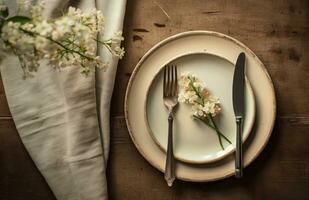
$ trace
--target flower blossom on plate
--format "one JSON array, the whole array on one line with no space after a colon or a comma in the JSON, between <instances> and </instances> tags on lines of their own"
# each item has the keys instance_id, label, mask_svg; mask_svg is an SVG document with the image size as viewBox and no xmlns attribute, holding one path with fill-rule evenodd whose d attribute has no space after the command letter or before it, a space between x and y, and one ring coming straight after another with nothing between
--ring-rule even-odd
<instances>
[{"instance_id":1,"label":"flower blossom on plate","mask_svg":"<svg viewBox=\"0 0 309 200\"><path fill-rule=\"evenodd\" d=\"M213 117L220 113L221 110L220 103L219 99L214 97L210 95L209 91L206 88L204 83L200 80L193 74L187 73L185 73L181 75L179 83L180 85L180 92L178 98L179 102L185 103L192 104L192 114L198 117L205 117L208 115L212 115Z\"/></svg>"},{"instance_id":2,"label":"flower blossom on plate","mask_svg":"<svg viewBox=\"0 0 309 200\"><path fill-rule=\"evenodd\" d=\"M205 84L199 79L198 79L196 75L189 73L183 73L180 77L179 83L180 91L178 97L179 102L189 104L191 105L191 114L194 119L198 119L204 123L212 129L216 131L220 144L221 148L224 149L224 144L223 146L222 138L231 144L231 141L227 137L222 134L217 126L215 121L213 117L217 116L221 112L221 108L219 99L211 95L205 86Z\"/></svg>"}]
</instances>

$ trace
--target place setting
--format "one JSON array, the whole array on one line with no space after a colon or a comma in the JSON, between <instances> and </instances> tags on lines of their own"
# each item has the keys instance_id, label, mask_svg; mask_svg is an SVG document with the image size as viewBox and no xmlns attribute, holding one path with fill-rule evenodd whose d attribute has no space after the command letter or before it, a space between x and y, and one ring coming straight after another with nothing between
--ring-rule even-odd
<instances>
[{"instance_id":1,"label":"place setting","mask_svg":"<svg viewBox=\"0 0 309 200\"><path fill-rule=\"evenodd\" d=\"M149 163L162 172L168 185L172 186L175 179L197 182L205 182L217 180L232 176L240 178L246 175L245 168L258 156L265 146L271 134L275 119L276 108L274 91L272 82L263 64L253 52L243 44L235 39L220 33L208 31L191 31L178 34L170 37L157 44L144 55L137 65L130 79L127 89L125 103L126 121L131 138L138 150Z\"/></svg>"},{"instance_id":2,"label":"place setting","mask_svg":"<svg viewBox=\"0 0 309 200\"><path fill-rule=\"evenodd\" d=\"M308 1L223 1L184 0L176 3L172 1L83 0L75 1L51 0L0 0L0 129L2 177L0 199L66 200L153 199L237 199L306 199L309 192L308 161L309 151L306 147L308 139L308 83L304 82L308 76L307 66L309 61L306 53L309 48L307 29Z\"/></svg>"}]
</instances>

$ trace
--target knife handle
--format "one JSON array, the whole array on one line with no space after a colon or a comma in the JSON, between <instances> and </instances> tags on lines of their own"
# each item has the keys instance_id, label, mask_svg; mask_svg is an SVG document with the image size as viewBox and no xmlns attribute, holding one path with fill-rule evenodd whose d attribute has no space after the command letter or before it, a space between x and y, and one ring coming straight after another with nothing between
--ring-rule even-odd
<instances>
[{"instance_id":1,"label":"knife handle","mask_svg":"<svg viewBox=\"0 0 309 200\"><path fill-rule=\"evenodd\" d=\"M235 171L235 177L237 178L241 178L243 175L243 165L242 148L242 135L243 123L242 117L236 117L237 130L236 141L236 154Z\"/></svg>"}]
</instances>

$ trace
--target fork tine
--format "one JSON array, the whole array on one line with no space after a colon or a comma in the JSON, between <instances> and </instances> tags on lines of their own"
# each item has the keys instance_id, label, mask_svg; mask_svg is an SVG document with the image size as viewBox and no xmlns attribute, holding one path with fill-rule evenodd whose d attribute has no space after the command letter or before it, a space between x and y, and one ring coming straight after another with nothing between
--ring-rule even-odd
<instances>
[{"instance_id":1,"label":"fork tine","mask_svg":"<svg viewBox=\"0 0 309 200\"><path fill-rule=\"evenodd\" d=\"M173 72L174 76L173 85L173 96L176 96L177 94L177 70L176 72L177 68L176 70L176 65L173 65Z\"/></svg>"},{"instance_id":2,"label":"fork tine","mask_svg":"<svg viewBox=\"0 0 309 200\"><path fill-rule=\"evenodd\" d=\"M177 70L177 65L175 65L176 81L176 94L178 97L178 76L177 73L178 75Z\"/></svg>"},{"instance_id":3,"label":"fork tine","mask_svg":"<svg viewBox=\"0 0 309 200\"><path fill-rule=\"evenodd\" d=\"M170 96L171 94L171 85L172 87L171 82L171 68L169 64L167 67L168 74L167 79L168 77L167 84L168 82L167 92L167 96Z\"/></svg>"},{"instance_id":4,"label":"fork tine","mask_svg":"<svg viewBox=\"0 0 309 200\"><path fill-rule=\"evenodd\" d=\"M170 66L171 74L171 91L170 96L173 96L174 90L174 76L173 65Z\"/></svg>"},{"instance_id":5,"label":"fork tine","mask_svg":"<svg viewBox=\"0 0 309 200\"><path fill-rule=\"evenodd\" d=\"M167 96L166 95L166 85L167 85L166 81L166 77L167 73L166 74L167 66L164 66L164 72L163 77L164 75L163 80L163 97Z\"/></svg>"},{"instance_id":6,"label":"fork tine","mask_svg":"<svg viewBox=\"0 0 309 200\"><path fill-rule=\"evenodd\" d=\"M171 83L171 96L174 96L174 65L171 65L171 74L172 78Z\"/></svg>"},{"instance_id":7,"label":"fork tine","mask_svg":"<svg viewBox=\"0 0 309 200\"><path fill-rule=\"evenodd\" d=\"M178 94L178 83L177 66L175 65L168 65L164 66L163 84L163 97L168 97L177 96Z\"/></svg>"},{"instance_id":8,"label":"fork tine","mask_svg":"<svg viewBox=\"0 0 309 200\"><path fill-rule=\"evenodd\" d=\"M173 68L173 92L172 96L175 96L176 94L176 77L175 70L175 66L174 64L172 70Z\"/></svg>"}]
</instances>

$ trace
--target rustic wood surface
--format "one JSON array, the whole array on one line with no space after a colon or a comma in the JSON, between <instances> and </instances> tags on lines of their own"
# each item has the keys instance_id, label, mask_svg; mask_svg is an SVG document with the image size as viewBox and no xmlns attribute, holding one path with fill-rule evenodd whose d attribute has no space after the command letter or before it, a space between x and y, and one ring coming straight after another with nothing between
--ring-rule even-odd
<instances>
[{"instance_id":1,"label":"rustic wood surface","mask_svg":"<svg viewBox=\"0 0 309 200\"><path fill-rule=\"evenodd\" d=\"M108 182L110 199L121 200L125 199L170 200L186 200L205 199L214 200L229 199L233 200L262 199L309 199L309 193L309 88L309 1L305 0L159 0L128 0L125 21L124 34L126 39L124 43L127 52L125 57L120 63L118 70L112 104L112 120L111 149L108 170ZM275 86L278 106L277 121L269 143L261 154L245 171L245 178L238 180L232 177L224 180L210 183L193 183L177 181L172 189L167 187L162 174L145 161L136 149L129 137L125 123L123 109L125 90L127 83L136 63L146 51L158 42L171 35L188 30L210 30L225 33L241 41L254 51L266 66L273 80ZM0 199L7 200L51 200L55 199L49 188L29 157L19 138L8 108L3 88L0 82Z\"/></svg>"}]
</instances>

